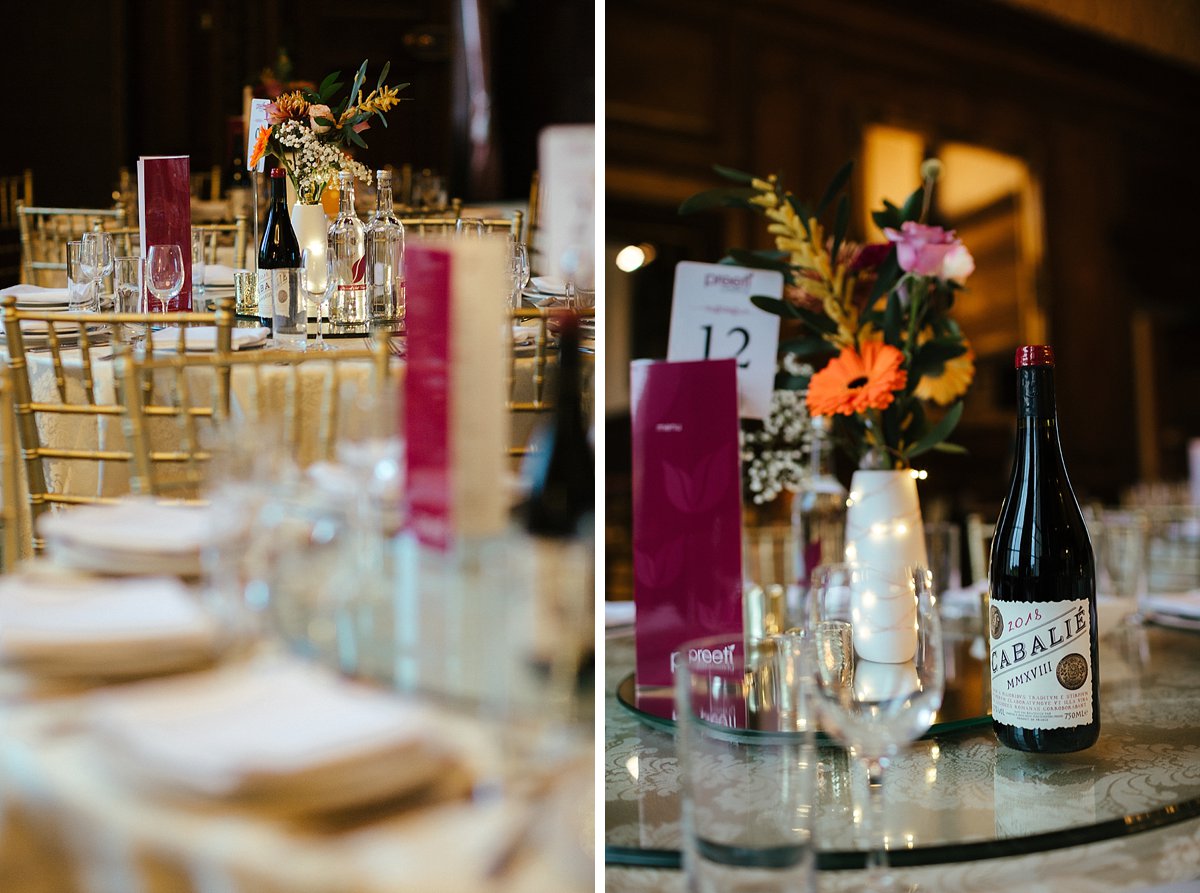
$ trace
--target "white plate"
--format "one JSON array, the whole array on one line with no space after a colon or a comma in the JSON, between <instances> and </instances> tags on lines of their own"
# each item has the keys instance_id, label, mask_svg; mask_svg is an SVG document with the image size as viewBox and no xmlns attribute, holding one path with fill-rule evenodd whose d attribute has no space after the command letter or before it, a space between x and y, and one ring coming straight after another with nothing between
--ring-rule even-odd
<instances>
[{"instance_id":1,"label":"white plate","mask_svg":"<svg viewBox=\"0 0 1200 893\"><path fill-rule=\"evenodd\" d=\"M231 345L233 350L243 350L262 347L270 336L270 330L264 327L234 328L231 334ZM186 348L188 352L210 352L216 349L216 326L197 326L186 329ZM179 327L166 327L153 333L152 338L156 346L171 348L178 342Z\"/></svg>"}]
</instances>

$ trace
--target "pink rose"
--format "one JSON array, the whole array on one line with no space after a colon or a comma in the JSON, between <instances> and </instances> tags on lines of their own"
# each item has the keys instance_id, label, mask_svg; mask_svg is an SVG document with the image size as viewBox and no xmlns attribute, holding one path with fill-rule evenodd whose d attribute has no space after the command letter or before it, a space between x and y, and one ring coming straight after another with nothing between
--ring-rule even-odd
<instances>
[{"instance_id":1,"label":"pink rose","mask_svg":"<svg viewBox=\"0 0 1200 893\"><path fill-rule=\"evenodd\" d=\"M884 232L889 241L896 243L898 265L906 272L922 276L931 276L946 280L951 279L961 283L974 270L974 263L968 251L953 231L909 221L903 223L900 232L888 227Z\"/></svg>"},{"instance_id":2,"label":"pink rose","mask_svg":"<svg viewBox=\"0 0 1200 893\"><path fill-rule=\"evenodd\" d=\"M319 125L316 120L318 117L330 120L335 120L332 111L329 106L321 104L315 104L310 106L309 111L309 115L312 129L315 134L322 134L330 131L330 125Z\"/></svg>"}]
</instances>

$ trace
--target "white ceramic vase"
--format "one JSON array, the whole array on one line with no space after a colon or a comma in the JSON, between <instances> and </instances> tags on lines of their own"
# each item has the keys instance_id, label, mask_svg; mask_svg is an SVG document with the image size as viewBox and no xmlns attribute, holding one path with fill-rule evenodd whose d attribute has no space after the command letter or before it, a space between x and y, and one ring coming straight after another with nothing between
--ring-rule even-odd
<instances>
[{"instance_id":1,"label":"white ceramic vase","mask_svg":"<svg viewBox=\"0 0 1200 893\"><path fill-rule=\"evenodd\" d=\"M914 657L916 608L910 582L902 572L905 568L927 565L924 531L915 478L910 470L857 470L853 475L847 505L845 537L845 557L847 562L860 564L882 571L891 582L888 586L852 590L851 597L856 620L855 651L865 660L881 663L905 663Z\"/></svg>"},{"instance_id":2,"label":"white ceramic vase","mask_svg":"<svg viewBox=\"0 0 1200 893\"><path fill-rule=\"evenodd\" d=\"M325 278L325 260L327 249L328 220L321 204L304 204L297 201L291 208L291 221L301 252L308 248L311 252L314 272L319 272L318 281L323 282ZM310 319L315 316L315 307L310 305L308 309Z\"/></svg>"}]
</instances>

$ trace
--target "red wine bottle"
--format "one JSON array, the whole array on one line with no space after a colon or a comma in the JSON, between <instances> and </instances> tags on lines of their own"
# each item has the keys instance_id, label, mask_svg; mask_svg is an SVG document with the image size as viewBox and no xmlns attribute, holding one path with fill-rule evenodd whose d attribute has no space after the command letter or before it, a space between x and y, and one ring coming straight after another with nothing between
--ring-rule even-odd
<instances>
[{"instance_id":1,"label":"red wine bottle","mask_svg":"<svg viewBox=\"0 0 1200 893\"><path fill-rule=\"evenodd\" d=\"M1069 482L1059 439L1054 392L1054 358L1051 346L1033 345L1017 349L1019 413L1015 456L1008 494L1002 507L991 546L989 587L990 601L989 628L993 727L1000 743L1026 752L1055 753L1081 750L1094 744L1099 734L1098 642L1094 558L1086 526Z\"/></svg>"},{"instance_id":2,"label":"red wine bottle","mask_svg":"<svg viewBox=\"0 0 1200 893\"><path fill-rule=\"evenodd\" d=\"M273 326L276 305L282 291L284 303L294 302L298 289L298 270L301 264L301 255L297 239L291 224L286 199L286 185L285 172L281 167L271 168L270 175L272 194L258 256L258 313L260 324L269 328Z\"/></svg>"}]
</instances>

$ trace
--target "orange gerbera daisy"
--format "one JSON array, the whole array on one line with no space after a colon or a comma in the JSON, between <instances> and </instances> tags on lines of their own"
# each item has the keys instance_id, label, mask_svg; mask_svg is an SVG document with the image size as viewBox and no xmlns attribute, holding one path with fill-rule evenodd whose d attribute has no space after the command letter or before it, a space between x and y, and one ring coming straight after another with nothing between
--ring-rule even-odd
<instances>
[{"instance_id":1,"label":"orange gerbera daisy","mask_svg":"<svg viewBox=\"0 0 1200 893\"><path fill-rule=\"evenodd\" d=\"M249 163L250 168L256 167L259 161L264 154L270 137L271 131L269 127L264 125L260 129L257 135Z\"/></svg>"},{"instance_id":2,"label":"orange gerbera daisy","mask_svg":"<svg viewBox=\"0 0 1200 893\"><path fill-rule=\"evenodd\" d=\"M877 341L863 343L860 354L851 347L843 348L840 354L813 376L810 383L806 402L811 415L851 415L871 409L884 410L895 400L894 392L905 387L908 373L902 367L903 355L897 348Z\"/></svg>"}]
</instances>

